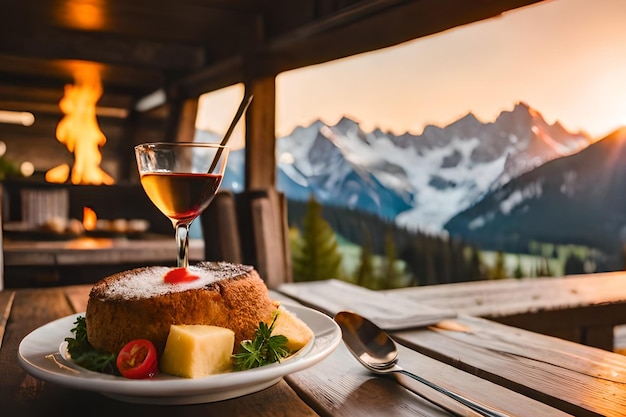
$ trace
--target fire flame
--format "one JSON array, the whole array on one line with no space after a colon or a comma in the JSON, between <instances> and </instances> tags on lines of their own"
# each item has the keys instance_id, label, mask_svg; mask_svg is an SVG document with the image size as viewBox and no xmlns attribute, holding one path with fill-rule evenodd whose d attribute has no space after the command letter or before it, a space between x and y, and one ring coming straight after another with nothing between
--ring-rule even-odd
<instances>
[{"instance_id":1,"label":"fire flame","mask_svg":"<svg viewBox=\"0 0 626 417\"><path fill-rule=\"evenodd\" d=\"M100 149L106 142L106 138L100 129L96 117L96 104L103 92L98 67L87 65L76 66L74 73L75 85L65 85L65 94L59 103L59 107L65 115L57 125L56 134L57 140L66 145L67 149L74 154L74 164L71 170L70 181L74 184L114 184L114 179L100 168L100 163L102 159ZM65 164L53 168L47 172L45 177L48 182L65 183L70 173L69 165Z\"/></svg>"},{"instance_id":2,"label":"fire flame","mask_svg":"<svg viewBox=\"0 0 626 417\"><path fill-rule=\"evenodd\" d=\"M83 210L83 225L84 229L88 231L92 231L96 229L97 221L97 216L94 210L89 207L84 207Z\"/></svg>"}]
</instances>

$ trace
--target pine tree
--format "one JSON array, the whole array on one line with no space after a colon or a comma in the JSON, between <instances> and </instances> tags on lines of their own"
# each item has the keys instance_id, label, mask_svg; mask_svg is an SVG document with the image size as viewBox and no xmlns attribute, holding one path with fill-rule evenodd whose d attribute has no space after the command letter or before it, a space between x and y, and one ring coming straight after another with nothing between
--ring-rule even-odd
<instances>
[{"instance_id":1,"label":"pine tree","mask_svg":"<svg viewBox=\"0 0 626 417\"><path fill-rule=\"evenodd\" d=\"M544 266L544 276L548 277L553 275L553 271L551 269L551 265L550 267L549 261L547 257L543 257L542 259Z\"/></svg>"},{"instance_id":2,"label":"pine tree","mask_svg":"<svg viewBox=\"0 0 626 417\"><path fill-rule=\"evenodd\" d=\"M429 237L424 240L423 252L424 266L425 273L423 281L425 285L431 285L438 284L437 275L436 261L437 253L437 247L435 239Z\"/></svg>"},{"instance_id":3,"label":"pine tree","mask_svg":"<svg viewBox=\"0 0 626 417\"><path fill-rule=\"evenodd\" d=\"M564 268L564 275L580 274L585 273L584 268L584 262L579 256L572 252L570 252L567 257L565 261Z\"/></svg>"},{"instance_id":4,"label":"pine tree","mask_svg":"<svg viewBox=\"0 0 626 417\"><path fill-rule=\"evenodd\" d=\"M435 246L436 248L436 279L438 284L445 283L450 283L452 280L452 276L451 267L452 259L450 247L448 241L442 239L438 239Z\"/></svg>"},{"instance_id":5,"label":"pine tree","mask_svg":"<svg viewBox=\"0 0 626 417\"><path fill-rule=\"evenodd\" d=\"M322 217L322 207L312 196L309 200L303 222L303 228L301 237L294 245L294 251L292 255L293 265L293 275L295 281L309 281L336 278L340 278L342 258L335 233L328 223Z\"/></svg>"},{"instance_id":6,"label":"pine tree","mask_svg":"<svg viewBox=\"0 0 626 417\"><path fill-rule=\"evenodd\" d=\"M521 257L519 254L517 257L517 264L513 274L514 277L518 279L524 277L524 273L522 267Z\"/></svg>"},{"instance_id":7,"label":"pine tree","mask_svg":"<svg viewBox=\"0 0 626 417\"><path fill-rule=\"evenodd\" d=\"M407 271L410 275L410 286L420 286L420 278L424 275L422 271L423 261L421 257L420 244L421 238L417 236L407 239L399 253L400 257L405 263Z\"/></svg>"},{"instance_id":8,"label":"pine tree","mask_svg":"<svg viewBox=\"0 0 626 417\"><path fill-rule=\"evenodd\" d=\"M376 279L373 261L372 243L371 236L368 230L364 228L363 233L363 243L361 248L360 263L356 273L355 281L358 285L369 288L373 285Z\"/></svg>"},{"instance_id":9,"label":"pine tree","mask_svg":"<svg viewBox=\"0 0 626 417\"><path fill-rule=\"evenodd\" d=\"M464 280L465 276L468 266L464 254L465 246L459 239L450 238L448 242L450 253L451 258L450 267L450 275L451 282L458 282Z\"/></svg>"},{"instance_id":10,"label":"pine tree","mask_svg":"<svg viewBox=\"0 0 626 417\"><path fill-rule=\"evenodd\" d=\"M503 279L507 277L505 266L504 255L500 250L496 252L496 257L495 264L490 274L490 279Z\"/></svg>"},{"instance_id":11,"label":"pine tree","mask_svg":"<svg viewBox=\"0 0 626 417\"><path fill-rule=\"evenodd\" d=\"M397 259L395 242L393 238L393 235L389 229L385 235L385 256L384 267L380 281L379 288L396 288L402 286L401 282L403 275L403 273L397 265Z\"/></svg>"},{"instance_id":12,"label":"pine tree","mask_svg":"<svg viewBox=\"0 0 626 417\"><path fill-rule=\"evenodd\" d=\"M478 281L484 279L484 274L483 270L484 268L479 250L472 246L470 248L470 257L467 274L468 281Z\"/></svg>"}]
</instances>

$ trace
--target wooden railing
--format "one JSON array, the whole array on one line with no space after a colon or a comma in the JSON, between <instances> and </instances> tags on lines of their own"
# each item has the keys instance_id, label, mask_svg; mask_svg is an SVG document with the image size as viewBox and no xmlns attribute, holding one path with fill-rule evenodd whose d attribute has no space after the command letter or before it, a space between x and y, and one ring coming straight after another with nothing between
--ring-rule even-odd
<instances>
[{"instance_id":1,"label":"wooden railing","mask_svg":"<svg viewBox=\"0 0 626 417\"><path fill-rule=\"evenodd\" d=\"M608 350L615 350L615 327L626 323L626 271L558 277L513 279L460 283L390 290L389 293L400 294L425 305L452 309L460 314L486 318L508 325Z\"/></svg>"}]
</instances>

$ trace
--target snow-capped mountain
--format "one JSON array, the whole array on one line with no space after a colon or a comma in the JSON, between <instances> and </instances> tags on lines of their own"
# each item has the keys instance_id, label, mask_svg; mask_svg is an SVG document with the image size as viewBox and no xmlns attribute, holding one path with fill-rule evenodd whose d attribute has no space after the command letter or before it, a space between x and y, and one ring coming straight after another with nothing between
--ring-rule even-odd
<instances>
[{"instance_id":1,"label":"snow-capped mountain","mask_svg":"<svg viewBox=\"0 0 626 417\"><path fill-rule=\"evenodd\" d=\"M520 251L528 248L528 242L532 240L545 242L575 244L597 248L609 253L617 254L621 261L623 246L626 240L626 128L622 128L573 155L551 161L514 179L499 189L489 194L470 208L459 213L444 226L453 235L461 236L464 240L484 247Z\"/></svg>"},{"instance_id":2,"label":"snow-capped mountain","mask_svg":"<svg viewBox=\"0 0 626 417\"><path fill-rule=\"evenodd\" d=\"M428 126L421 135L406 134L397 136L377 130L370 133L363 132L357 123L345 117L334 126L327 126L318 121L310 126L297 128L292 134L278 140L279 184L289 196L302 198L312 193L323 203L345 205L380 214L395 216L397 223L408 227L440 231L449 219L481 198L485 193L550 160L577 152L587 146L592 140L582 133L569 133L558 124L549 125L537 111L520 102L512 111L504 111L493 123L482 123L470 114L444 128ZM382 187L393 194L381 198L374 197Z\"/></svg>"},{"instance_id":3,"label":"snow-capped mountain","mask_svg":"<svg viewBox=\"0 0 626 417\"><path fill-rule=\"evenodd\" d=\"M584 134L567 132L559 123L548 124L539 113L524 103L519 103L510 111L504 111L494 122L482 123L470 114L445 127L427 126L420 135L405 134L397 136L377 129L371 132L364 132L357 123L345 117L332 127L318 121L306 127L298 127L290 135L277 139L277 158L278 164L277 185L290 199L305 200L313 194L320 203L339 205L374 213L384 218L395 219L398 224L415 229L442 231L445 223L458 213L469 207L490 191L550 160L575 153L589 145L591 139ZM243 151L231 152L224 185L237 191L243 186ZM216 141L203 132L196 140L203 141Z\"/></svg>"},{"instance_id":4,"label":"snow-capped mountain","mask_svg":"<svg viewBox=\"0 0 626 417\"><path fill-rule=\"evenodd\" d=\"M355 208L377 214L384 218L394 219L398 213L411 208L414 204L413 198L415 192L409 180L405 161L398 160L396 148L387 140L381 138L368 144L366 136L355 122L345 118L331 128L318 121L307 128L298 128L289 136L280 139L277 143L278 167L279 171L278 188L284 190L287 196L300 199L307 198L312 194L323 203Z\"/></svg>"}]
</instances>

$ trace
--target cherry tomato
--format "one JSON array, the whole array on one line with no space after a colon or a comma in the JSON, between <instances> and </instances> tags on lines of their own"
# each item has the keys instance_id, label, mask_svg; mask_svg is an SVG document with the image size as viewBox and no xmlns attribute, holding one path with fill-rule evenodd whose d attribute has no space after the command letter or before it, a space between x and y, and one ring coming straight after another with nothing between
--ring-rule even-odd
<instances>
[{"instance_id":1,"label":"cherry tomato","mask_svg":"<svg viewBox=\"0 0 626 417\"><path fill-rule=\"evenodd\" d=\"M137 339L126 344L119 353L116 360L116 365L122 376L132 379L143 379L153 377L158 371L158 364L156 348L151 341L144 339Z\"/></svg>"},{"instance_id":2,"label":"cherry tomato","mask_svg":"<svg viewBox=\"0 0 626 417\"><path fill-rule=\"evenodd\" d=\"M180 267L182 268L178 268L172 269L165 274L164 278L164 282L172 284L186 282L190 282L195 280L199 278L198 276L192 273L186 268Z\"/></svg>"}]
</instances>

